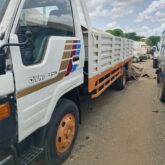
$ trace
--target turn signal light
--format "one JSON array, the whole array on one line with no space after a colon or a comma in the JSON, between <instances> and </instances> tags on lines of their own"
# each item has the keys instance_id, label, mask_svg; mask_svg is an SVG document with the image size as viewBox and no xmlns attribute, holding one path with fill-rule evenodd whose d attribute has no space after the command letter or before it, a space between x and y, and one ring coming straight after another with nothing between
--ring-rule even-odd
<instances>
[{"instance_id":1,"label":"turn signal light","mask_svg":"<svg viewBox=\"0 0 165 165\"><path fill-rule=\"evenodd\" d=\"M10 106L9 102L2 104L0 104L0 120L6 119L7 118L11 115Z\"/></svg>"}]
</instances>

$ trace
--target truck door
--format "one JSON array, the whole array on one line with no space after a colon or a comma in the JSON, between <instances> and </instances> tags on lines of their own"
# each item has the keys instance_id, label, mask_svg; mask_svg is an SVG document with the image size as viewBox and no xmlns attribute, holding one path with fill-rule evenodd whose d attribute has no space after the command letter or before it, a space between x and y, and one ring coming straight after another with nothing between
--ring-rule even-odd
<instances>
[{"instance_id":1,"label":"truck door","mask_svg":"<svg viewBox=\"0 0 165 165\"><path fill-rule=\"evenodd\" d=\"M42 126L47 124L43 122L47 109L49 106L54 90L60 82L68 76L75 72L78 72L82 66L80 66L80 54L81 44L79 36L76 35L72 10L72 6L70 0L48 0L44 1L38 0L28 0L21 2L22 9L16 18L15 27L12 31L10 39L10 42L18 43L24 42L25 38L25 32L30 31L32 35L30 41L27 45L20 47L11 47L10 50L12 58L15 80L16 88L16 92L18 111L19 139L21 141L37 129Z\"/></svg>"}]
</instances>

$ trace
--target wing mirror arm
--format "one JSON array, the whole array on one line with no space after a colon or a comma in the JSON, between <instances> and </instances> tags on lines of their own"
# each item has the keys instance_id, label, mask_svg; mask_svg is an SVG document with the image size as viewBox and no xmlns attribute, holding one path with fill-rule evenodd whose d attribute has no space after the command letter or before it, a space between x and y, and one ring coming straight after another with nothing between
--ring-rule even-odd
<instances>
[{"instance_id":1,"label":"wing mirror arm","mask_svg":"<svg viewBox=\"0 0 165 165\"><path fill-rule=\"evenodd\" d=\"M4 48L13 46L17 46L18 47L27 45L30 40L30 39L32 36L32 32L30 31L28 31L26 32L24 38L25 36L25 41L21 43L9 43L5 44L0 47L0 75L2 75L6 73L6 57Z\"/></svg>"},{"instance_id":2,"label":"wing mirror arm","mask_svg":"<svg viewBox=\"0 0 165 165\"><path fill-rule=\"evenodd\" d=\"M21 43L9 43L5 44L0 47L0 53L2 50L3 52L5 47L16 46L22 46L26 45L29 41L32 35L32 32L30 31L28 31L26 32L24 38L25 36L25 41Z\"/></svg>"}]
</instances>

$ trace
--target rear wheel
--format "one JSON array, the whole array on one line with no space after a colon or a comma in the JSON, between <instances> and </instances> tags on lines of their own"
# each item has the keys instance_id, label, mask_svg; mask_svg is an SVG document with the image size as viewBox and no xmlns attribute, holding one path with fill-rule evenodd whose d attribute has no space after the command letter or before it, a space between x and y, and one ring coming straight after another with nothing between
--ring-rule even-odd
<instances>
[{"instance_id":1,"label":"rear wheel","mask_svg":"<svg viewBox=\"0 0 165 165\"><path fill-rule=\"evenodd\" d=\"M161 78L160 73L157 73L157 84L160 84Z\"/></svg>"},{"instance_id":2,"label":"rear wheel","mask_svg":"<svg viewBox=\"0 0 165 165\"><path fill-rule=\"evenodd\" d=\"M160 101L165 103L165 80L161 80L159 84L160 86Z\"/></svg>"},{"instance_id":3,"label":"rear wheel","mask_svg":"<svg viewBox=\"0 0 165 165\"><path fill-rule=\"evenodd\" d=\"M46 164L51 165L56 165L60 164L67 159L71 152L77 135L78 130L79 116L79 111L75 103L71 101L66 99L61 99L63 100L60 100L56 108L48 128L47 135L45 139L45 160Z\"/></svg>"},{"instance_id":4,"label":"rear wheel","mask_svg":"<svg viewBox=\"0 0 165 165\"><path fill-rule=\"evenodd\" d=\"M119 90L123 90L124 89L126 85L127 77L126 69L124 67L122 71L123 72L122 76L117 79L115 83L115 88Z\"/></svg>"},{"instance_id":5,"label":"rear wheel","mask_svg":"<svg viewBox=\"0 0 165 165\"><path fill-rule=\"evenodd\" d=\"M153 59L153 67L155 70L158 66L158 63L156 59Z\"/></svg>"}]
</instances>

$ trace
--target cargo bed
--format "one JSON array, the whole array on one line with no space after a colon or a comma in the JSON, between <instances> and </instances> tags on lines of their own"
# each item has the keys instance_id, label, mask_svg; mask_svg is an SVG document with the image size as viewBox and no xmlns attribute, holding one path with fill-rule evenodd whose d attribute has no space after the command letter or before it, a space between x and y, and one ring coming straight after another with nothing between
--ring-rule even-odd
<instances>
[{"instance_id":1,"label":"cargo bed","mask_svg":"<svg viewBox=\"0 0 165 165\"><path fill-rule=\"evenodd\" d=\"M88 81L88 91L91 95L93 99L97 97L106 89L112 84L121 76L122 76L122 68L124 67L128 68L128 66L132 59L133 53L133 41L125 38L117 37L114 36L110 34L100 30L92 28L90 31L84 26L81 28L83 29L83 33L86 56L85 59L85 71Z\"/></svg>"}]
</instances>

